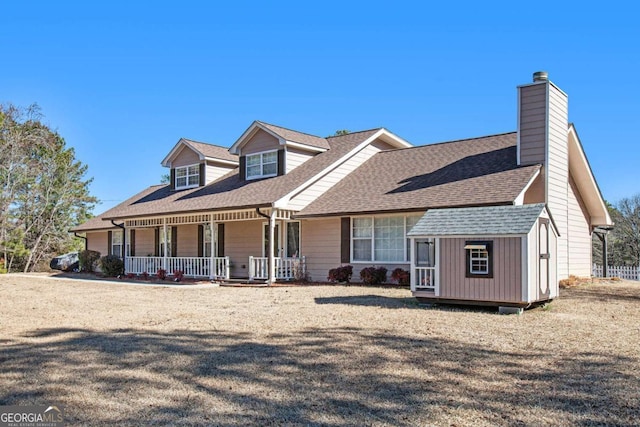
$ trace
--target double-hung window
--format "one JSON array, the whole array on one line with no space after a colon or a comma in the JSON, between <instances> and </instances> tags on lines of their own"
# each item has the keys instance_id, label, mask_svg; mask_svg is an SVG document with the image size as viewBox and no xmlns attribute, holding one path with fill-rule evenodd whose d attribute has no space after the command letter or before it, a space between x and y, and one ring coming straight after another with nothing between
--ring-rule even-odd
<instances>
[{"instance_id":1,"label":"double-hung window","mask_svg":"<svg viewBox=\"0 0 640 427\"><path fill-rule=\"evenodd\" d=\"M261 153L249 155L246 156L246 179L255 179L276 176L278 171L277 162L277 151L269 151Z\"/></svg>"},{"instance_id":2,"label":"double-hung window","mask_svg":"<svg viewBox=\"0 0 640 427\"><path fill-rule=\"evenodd\" d=\"M195 187L199 186L200 180L200 165L197 164L188 166L175 168L175 189L181 189Z\"/></svg>"},{"instance_id":3,"label":"double-hung window","mask_svg":"<svg viewBox=\"0 0 640 427\"><path fill-rule=\"evenodd\" d=\"M400 262L408 262L410 254L410 241L407 237L407 233L421 216L385 216L383 217L360 217L352 219L352 261Z\"/></svg>"},{"instance_id":4,"label":"double-hung window","mask_svg":"<svg viewBox=\"0 0 640 427\"><path fill-rule=\"evenodd\" d=\"M111 254L120 257L122 257L123 235L122 231L120 230L116 230L118 231L114 231L110 234L112 235L111 240Z\"/></svg>"}]
</instances>

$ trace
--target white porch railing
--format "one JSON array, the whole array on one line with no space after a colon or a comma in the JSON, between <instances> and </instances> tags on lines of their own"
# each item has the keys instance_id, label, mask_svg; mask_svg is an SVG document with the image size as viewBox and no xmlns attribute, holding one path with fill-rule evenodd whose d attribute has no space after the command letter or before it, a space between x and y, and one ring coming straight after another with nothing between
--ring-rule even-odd
<instances>
[{"instance_id":1,"label":"white porch railing","mask_svg":"<svg viewBox=\"0 0 640 427\"><path fill-rule=\"evenodd\" d=\"M126 257L125 262L125 271L128 273L138 274L147 273L152 275L157 274L158 270L163 269L170 275L179 270L187 277L204 277L229 279L229 257L217 257L213 258L213 270L211 270L211 258L197 257L167 257L165 263L165 257Z\"/></svg>"},{"instance_id":2,"label":"white porch railing","mask_svg":"<svg viewBox=\"0 0 640 427\"><path fill-rule=\"evenodd\" d=\"M435 267L414 267L414 277L412 280L412 291L435 291L436 282L435 281Z\"/></svg>"},{"instance_id":3,"label":"white porch railing","mask_svg":"<svg viewBox=\"0 0 640 427\"><path fill-rule=\"evenodd\" d=\"M607 266L607 273L608 277L616 277L627 280L640 280L640 267L630 266ZM594 277L603 277L603 266L594 264L593 265L592 273Z\"/></svg>"},{"instance_id":4,"label":"white porch railing","mask_svg":"<svg viewBox=\"0 0 640 427\"><path fill-rule=\"evenodd\" d=\"M304 275L306 268L306 258L304 257L296 257L284 258L278 257L274 258L275 264L275 276L276 280L292 280ZM263 280L268 279L268 257L257 257L249 256L249 279L252 280L256 279Z\"/></svg>"}]
</instances>

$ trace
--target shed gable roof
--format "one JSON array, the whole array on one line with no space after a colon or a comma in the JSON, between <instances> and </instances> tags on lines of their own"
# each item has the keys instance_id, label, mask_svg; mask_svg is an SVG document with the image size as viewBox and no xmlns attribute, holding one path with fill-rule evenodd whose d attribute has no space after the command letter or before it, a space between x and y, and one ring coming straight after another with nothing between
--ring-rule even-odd
<instances>
[{"instance_id":1,"label":"shed gable roof","mask_svg":"<svg viewBox=\"0 0 640 427\"><path fill-rule=\"evenodd\" d=\"M545 204L533 204L529 205L513 205L458 208L436 209L428 210L409 232L407 236L454 236L495 235L521 235L529 232L545 208Z\"/></svg>"}]
</instances>

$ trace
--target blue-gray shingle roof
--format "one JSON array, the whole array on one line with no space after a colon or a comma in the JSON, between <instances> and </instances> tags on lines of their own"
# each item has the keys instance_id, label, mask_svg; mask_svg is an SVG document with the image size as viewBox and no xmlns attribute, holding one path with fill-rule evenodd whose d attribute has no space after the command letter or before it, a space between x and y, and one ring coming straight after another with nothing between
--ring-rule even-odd
<instances>
[{"instance_id":1,"label":"blue-gray shingle roof","mask_svg":"<svg viewBox=\"0 0 640 427\"><path fill-rule=\"evenodd\" d=\"M423 216L409 232L407 236L451 236L474 235L505 235L524 234L528 233L546 205L541 204L496 206L462 208L432 209L426 212Z\"/></svg>"}]
</instances>

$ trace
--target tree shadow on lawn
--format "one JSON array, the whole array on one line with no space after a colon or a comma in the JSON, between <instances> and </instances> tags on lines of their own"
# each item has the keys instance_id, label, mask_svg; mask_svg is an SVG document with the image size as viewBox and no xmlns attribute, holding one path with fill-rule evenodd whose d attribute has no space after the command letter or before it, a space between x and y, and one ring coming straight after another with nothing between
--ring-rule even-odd
<instances>
[{"instance_id":1,"label":"tree shadow on lawn","mask_svg":"<svg viewBox=\"0 0 640 427\"><path fill-rule=\"evenodd\" d=\"M389 297L372 294L367 295L354 295L346 296L324 297L317 297L314 299L316 304L322 305L325 304L339 304L344 305L367 306L396 309L418 308L420 307L418 301L413 297Z\"/></svg>"},{"instance_id":2,"label":"tree shadow on lawn","mask_svg":"<svg viewBox=\"0 0 640 427\"><path fill-rule=\"evenodd\" d=\"M274 424L335 425L385 424L390 425L476 424L487 425L582 425L601 424L630 425L639 415L638 360L602 353L581 352L570 356L524 350L500 351L444 338L396 336L365 328L314 328L292 333L266 335L184 330L162 331L127 329L100 331L85 329L53 329L33 331L29 336L4 347L0 357L0 405L59 402L64 404L68 425L87 424L255 425Z\"/></svg>"}]
</instances>

